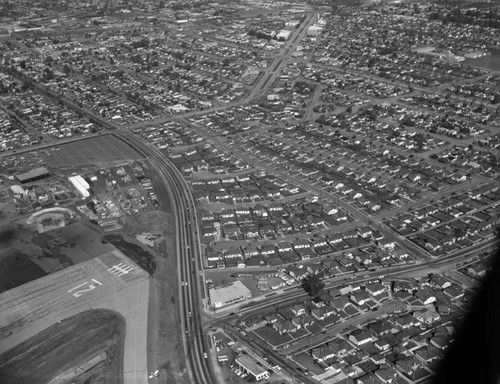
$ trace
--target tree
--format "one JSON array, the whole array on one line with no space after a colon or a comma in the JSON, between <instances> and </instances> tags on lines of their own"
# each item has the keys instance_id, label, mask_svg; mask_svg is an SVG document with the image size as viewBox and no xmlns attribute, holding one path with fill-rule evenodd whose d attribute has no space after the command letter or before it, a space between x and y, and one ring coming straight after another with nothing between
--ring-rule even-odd
<instances>
[{"instance_id":1,"label":"tree","mask_svg":"<svg viewBox=\"0 0 500 384\"><path fill-rule=\"evenodd\" d=\"M310 296L314 297L318 297L322 292L324 287L324 283L318 276L314 275L309 275L302 280L301 286Z\"/></svg>"}]
</instances>

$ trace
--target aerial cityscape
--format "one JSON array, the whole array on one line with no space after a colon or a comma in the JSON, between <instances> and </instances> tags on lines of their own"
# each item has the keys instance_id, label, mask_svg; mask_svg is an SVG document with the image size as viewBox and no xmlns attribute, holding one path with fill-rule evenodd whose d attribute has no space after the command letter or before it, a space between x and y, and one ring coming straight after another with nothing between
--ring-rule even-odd
<instances>
[{"instance_id":1,"label":"aerial cityscape","mask_svg":"<svg viewBox=\"0 0 500 384\"><path fill-rule=\"evenodd\" d=\"M492 265L500 208L500 1L434 0L217 0L2 0L0 8L0 384L191 384L286 384L430 384Z\"/></svg>"}]
</instances>

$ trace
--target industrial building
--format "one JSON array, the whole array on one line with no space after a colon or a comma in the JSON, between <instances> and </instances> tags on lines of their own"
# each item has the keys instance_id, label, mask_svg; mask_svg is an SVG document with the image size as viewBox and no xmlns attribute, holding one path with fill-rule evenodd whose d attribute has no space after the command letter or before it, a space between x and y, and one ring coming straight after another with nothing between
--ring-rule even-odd
<instances>
[{"instance_id":1,"label":"industrial building","mask_svg":"<svg viewBox=\"0 0 500 384\"><path fill-rule=\"evenodd\" d=\"M72 176L68 178L69 180L77 190L83 198L89 197L90 195L89 191L88 191L90 187L88 183L79 175L75 175L77 176Z\"/></svg>"},{"instance_id":2,"label":"industrial building","mask_svg":"<svg viewBox=\"0 0 500 384\"><path fill-rule=\"evenodd\" d=\"M17 180L21 183L26 183L42 179L46 177L50 176L50 172L44 167L40 167L35 169L34 169L24 173L18 174L15 176Z\"/></svg>"},{"instance_id":3,"label":"industrial building","mask_svg":"<svg viewBox=\"0 0 500 384\"><path fill-rule=\"evenodd\" d=\"M267 370L260 366L251 358L247 355L243 355L236 358L235 362L239 367L241 369L254 377L256 381L257 381L269 378L269 374Z\"/></svg>"},{"instance_id":4,"label":"industrial building","mask_svg":"<svg viewBox=\"0 0 500 384\"><path fill-rule=\"evenodd\" d=\"M252 296L251 292L243 283L239 281L235 281L235 282L214 288L210 289L209 292L211 304L216 308L220 308L224 306L238 302L249 298Z\"/></svg>"}]
</instances>

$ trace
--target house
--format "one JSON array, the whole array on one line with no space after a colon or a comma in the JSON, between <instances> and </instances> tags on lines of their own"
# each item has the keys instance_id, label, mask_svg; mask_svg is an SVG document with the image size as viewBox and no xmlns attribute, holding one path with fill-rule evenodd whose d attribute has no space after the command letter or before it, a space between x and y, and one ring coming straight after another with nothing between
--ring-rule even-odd
<instances>
[{"instance_id":1,"label":"house","mask_svg":"<svg viewBox=\"0 0 500 384\"><path fill-rule=\"evenodd\" d=\"M371 298L367 291L358 290L350 295L350 297L351 301L352 301L359 306L361 306L368 302Z\"/></svg>"},{"instance_id":2,"label":"house","mask_svg":"<svg viewBox=\"0 0 500 384\"><path fill-rule=\"evenodd\" d=\"M328 345L324 345L318 348L314 348L312 351L312 356L316 361L321 363L330 358L335 357L336 352L333 348Z\"/></svg>"},{"instance_id":3,"label":"house","mask_svg":"<svg viewBox=\"0 0 500 384\"><path fill-rule=\"evenodd\" d=\"M376 374L372 373L358 378L357 377L356 382L358 384L383 384L383 382Z\"/></svg>"},{"instance_id":4,"label":"house","mask_svg":"<svg viewBox=\"0 0 500 384\"><path fill-rule=\"evenodd\" d=\"M387 320L379 319L381 320L377 320L374 322L369 324L368 327L371 330L377 335L380 336L386 335L386 334L390 333L393 328L393 327Z\"/></svg>"},{"instance_id":5,"label":"house","mask_svg":"<svg viewBox=\"0 0 500 384\"><path fill-rule=\"evenodd\" d=\"M418 289L414 294L415 297L421 301L425 305L431 304L432 303L436 301L436 299L435 295L431 292L425 289Z\"/></svg>"},{"instance_id":6,"label":"house","mask_svg":"<svg viewBox=\"0 0 500 384\"><path fill-rule=\"evenodd\" d=\"M351 344L350 344L344 339L337 337L333 339L327 344L335 351L337 357L342 358L347 354L351 352L354 348Z\"/></svg>"},{"instance_id":7,"label":"house","mask_svg":"<svg viewBox=\"0 0 500 384\"><path fill-rule=\"evenodd\" d=\"M311 314L315 319L320 320L324 320L328 317L327 312L328 312L326 308L324 307L320 308L315 308L311 310Z\"/></svg>"},{"instance_id":8,"label":"house","mask_svg":"<svg viewBox=\"0 0 500 384\"><path fill-rule=\"evenodd\" d=\"M296 251L300 249L308 249L311 247L311 243L308 240L304 239L298 239L294 241L293 246Z\"/></svg>"},{"instance_id":9,"label":"house","mask_svg":"<svg viewBox=\"0 0 500 384\"><path fill-rule=\"evenodd\" d=\"M226 259L243 259L243 253L239 247L231 247L225 252L224 257Z\"/></svg>"},{"instance_id":10,"label":"house","mask_svg":"<svg viewBox=\"0 0 500 384\"><path fill-rule=\"evenodd\" d=\"M276 253L276 249L275 245L271 244L265 244L260 247L260 251L261 255L267 256L272 255Z\"/></svg>"},{"instance_id":11,"label":"house","mask_svg":"<svg viewBox=\"0 0 500 384\"><path fill-rule=\"evenodd\" d=\"M436 311L427 309L426 310L418 311L414 312L413 315L417 320L423 324L427 324L428 325L433 323L436 321L440 320L440 316Z\"/></svg>"},{"instance_id":12,"label":"house","mask_svg":"<svg viewBox=\"0 0 500 384\"><path fill-rule=\"evenodd\" d=\"M280 319L279 315L275 313L270 313L272 314L265 315L264 318L267 322L268 324L272 324L279 320Z\"/></svg>"},{"instance_id":13,"label":"house","mask_svg":"<svg viewBox=\"0 0 500 384\"><path fill-rule=\"evenodd\" d=\"M477 264L475 265L469 266L466 270L467 273L474 277L482 277L486 275L487 270L484 264Z\"/></svg>"},{"instance_id":14,"label":"house","mask_svg":"<svg viewBox=\"0 0 500 384\"><path fill-rule=\"evenodd\" d=\"M290 308L292 312L293 312L295 316L299 316L304 315L306 314L305 307L301 304L296 304Z\"/></svg>"},{"instance_id":15,"label":"house","mask_svg":"<svg viewBox=\"0 0 500 384\"><path fill-rule=\"evenodd\" d=\"M372 341L374 340L372 333L367 330L359 330L352 332L349 336L349 340L353 342L356 346L359 346Z\"/></svg>"},{"instance_id":16,"label":"house","mask_svg":"<svg viewBox=\"0 0 500 384\"><path fill-rule=\"evenodd\" d=\"M315 320L313 317L307 314L302 314L304 315L297 316L292 319L292 322L298 329L306 327L311 325L314 324Z\"/></svg>"},{"instance_id":17,"label":"house","mask_svg":"<svg viewBox=\"0 0 500 384\"><path fill-rule=\"evenodd\" d=\"M388 365L383 368L381 368L374 372L376 376L380 378L382 382L386 384L390 384L394 383L396 378L399 376L396 370L391 366L388 366Z\"/></svg>"},{"instance_id":18,"label":"house","mask_svg":"<svg viewBox=\"0 0 500 384\"><path fill-rule=\"evenodd\" d=\"M414 352L416 357L418 358L424 363L428 364L441 358L442 356L442 351L439 349L433 346L426 346L418 349Z\"/></svg>"},{"instance_id":19,"label":"house","mask_svg":"<svg viewBox=\"0 0 500 384\"><path fill-rule=\"evenodd\" d=\"M386 239L385 238L378 241L378 246L384 250L392 250L395 248L396 244L396 242L392 240Z\"/></svg>"},{"instance_id":20,"label":"house","mask_svg":"<svg viewBox=\"0 0 500 384\"><path fill-rule=\"evenodd\" d=\"M412 281L401 280L397 280L394 282L393 291L396 292L413 292L417 290L418 289L418 285L416 282Z\"/></svg>"},{"instance_id":21,"label":"house","mask_svg":"<svg viewBox=\"0 0 500 384\"><path fill-rule=\"evenodd\" d=\"M390 348L390 344L387 339L386 339L383 337L375 341L374 344L381 352L386 351Z\"/></svg>"},{"instance_id":22,"label":"house","mask_svg":"<svg viewBox=\"0 0 500 384\"><path fill-rule=\"evenodd\" d=\"M288 242L279 242L278 245L278 252L280 253L293 251L292 245Z\"/></svg>"},{"instance_id":23,"label":"house","mask_svg":"<svg viewBox=\"0 0 500 384\"><path fill-rule=\"evenodd\" d=\"M343 295L339 297L333 299L330 305L334 308L339 309L344 309L349 306L352 306L352 304L349 300L345 295Z\"/></svg>"},{"instance_id":24,"label":"house","mask_svg":"<svg viewBox=\"0 0 500 384\"><path fill-rule=\"evenodd\" d=\"M446 336L435 336L430 339L430 344L439 349L442 350L446 349L449 346L450 342L450 338Z\"/></svg>"},{"instance_id":25,"label":"house","mask_svg":"<svg viewBox=\"0 0 500 384\"><path fill-rule=\"evenodd\" d=\"M273 323L273 327L277 332L281 334L290 333L296 332L298 329L293 323L291 320L287 320L281 319Z\"/></svg>"},{"instance_id":26,"label":"house","mask_svg":"<svg viewBox=\"0 0 500 384\"><path fill-rule=\"evenodd\" d=\"M340 209L336 206L331 204L325 204L323 207L323 211L328 215L332 215L336 214L339 210Z\"/></svg>"},{"instance_id":27,"label":"house","mask_svg":"<svg viewBox=\"0 0 500 384\"><path fill-rule=\"evenodd\" d=\"M243 250L243 251L245 258L254 257L259 255L260 253L260 252L256 243L248 243Z\"/></svg>"},{"instance_id":28,"label":"house","mask_svg":"<svg viewBox=\"0 0 500 384\"><path fill-rule=\"evenodd\" d=\"M370 356L371 361L375 364L378 365L385 364L385 356L380 353L375 353Z\"/></svg>"},{"instance_id":29,"label":"house","mask_svg":"<svg viewBox=\"0 0 500 384\"><path fill-rule=\"evenodd\" d=\"M372 230L370 227L365 226L358 229L358 233L360 237L366 238L372 236L373 231Z\"/></svg>"},{"instance_id":30,"label":"house","mask_svg":"<svg viewBox=\"0 0 500 384\"><path fill-rule=\"evenodd\" d=\"M285 270L288 275L298 280L302 280L308 273L306 268L301 268L296 265L290 265Z\"/></svg>"},{"instance_id":31,"label":"house","mask_svg":"<svg viewBox=\"0 0 500 384\"><path fill-rule=\"evenodd\" d=\"M314 297L312 300L311 304L315 307L317 308L321 308L326 306L325 302L319 297Z\"/></svg>"},{"instance_id":32,"label":"house","mask_svg":"<svg viewBox=\"0 0 500 384\"><path fill-rule=\"evenodd\" d=\"M342 242L343 238L343 235L338 233L333 233L335 234L330 235L328 239L330 245L334 245L338 243Z\"/></svg>"},{"instance_id":33,"label":"house","mask_svg":"<svg viewBox=\"0 0 500 384\"><path fill-rule=\"evenodd\" d=\"M421 362L414 356L412 356L407 358L399 360L396 361L396 367L397 369L411 377L416 370L421 366Z\"/></svg>"},{"instance_id":34,"label":"house","mask_svg":"<svg viewBox=\"0 0 500 384\"><path fill-rule=\"evenodd\" d=\"M380 295L386 291L386 287L380 283L376 282L374 283L369 283L365 285L365 290L371 295L375 297L379 295Z\"/></svg>"},{"instance_id":35,"label":"house","mask_svg":"<svg viewBox=\"0 0 500 384\"><path fill-rule=\"evenodd\" d=\"M317 275L318 274L323 270L323 266L320 264L308 264L306 268L309 274L313 275Z\"/></svg>"},{"instance_id":36,"label":"house","mask_svg":"<svg viewBox=\"0 0 500 384\"><path fill-rule=\"evenodd\" d=\"M429 285L434 288L444 289L449 287L452 284L449 280L442 276L438 274L434 274L429 280Z\"/></svg>"},{"instance_id":37,"label":"house","mask_svg":"<svg viewBox=\"0 0 500 384\"><path fill-rule=\"evenodd\" d=\"M407 329L413 327L417 322L417 321L410 313L403 315L398 317L393 320L395 324L402 328L403 329Z\"/></svg>"},{"instance_id":38,"label":"house","mask_svg":"<svg viewBox=\"0 0 500 384\"><path fill-rule=\"evenodd\" d=\"M452 300L456 300L464 296L464 291L461 286L456 283L452 282L454 283L451 283L449 287L448 287L443 290L444 294L450 298Z\"/></svg>"}]
</instances>

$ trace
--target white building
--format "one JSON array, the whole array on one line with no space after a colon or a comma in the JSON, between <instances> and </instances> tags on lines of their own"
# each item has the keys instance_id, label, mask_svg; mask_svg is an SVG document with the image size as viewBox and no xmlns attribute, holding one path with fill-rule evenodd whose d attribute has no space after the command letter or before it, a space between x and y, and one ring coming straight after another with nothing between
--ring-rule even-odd
<instances>
[{"instance_id":1,"label":"white building","mask_svg":"<svg viewBox=\"0 0 500 384\"><path fill-rule=\"evenodd\" d=\"M269 377L269 373L263 367L258 365L253 359L246 355L242 355L235 359L236 364L244 371L254 377L256 381L270 378Z\"/></svg>"},{"instance_id":2,"label":"white building","mask_svg":"<svg viewBox=\"0 0 500 384\"><path fill-rule=\"evenodd\" d=\"M214 288L209 290L210 300L211 304L216 308L220 308L227 305L236 303L252 297L251 291L240 281L235 281L235 282Z\"/></svg>"},{"instance_id":3,"label":"white building","mask_svg":"<svg viewBox=\"0 0 500 384\"><path fill-rule=\"evenodd\" d=\"M90 187L88 183L79 175L75 176L73 176L68 178L69 180L77 190L83 198L89 197L90 196L89 191Z\"/></svg>"}]
</instances>

